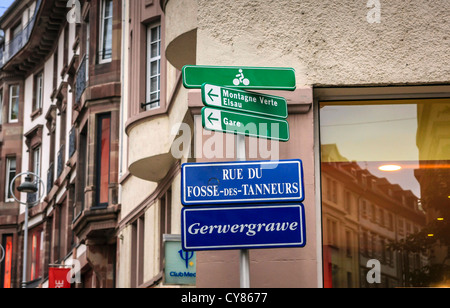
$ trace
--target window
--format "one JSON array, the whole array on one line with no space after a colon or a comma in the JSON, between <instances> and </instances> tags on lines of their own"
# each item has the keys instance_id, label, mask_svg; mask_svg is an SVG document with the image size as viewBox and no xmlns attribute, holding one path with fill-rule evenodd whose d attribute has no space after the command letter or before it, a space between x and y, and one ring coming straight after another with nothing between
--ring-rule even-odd
<instances>
[{"instance_id":1,"label":"window","mask_svg":"<svg viewBox=\"0 0 450 308\"><path fill-rule=\"evenodd\" d=\"M337 247L337 243L338 239L337 234L338 236L337 222L332 220L327 220L327 231L328 229L327 238L327 245Z\"/></svg>"},{"instance_id":2,"label":"window","mask_svg":"<svg viewBox=\"0 0 450 308\"><path fill-rule=\"evenodd\" d=\"M58 87L58 56L59 50L58 46L57 46L55 51L53 55L53 88L55 92Z\"/></svg>"},{"instance_id":3,"label":"window","mask_svg":"<svg viewBox=\"0 0 450 308\"><path fill-rule=\"evenodd\" d=\"M86 41L85 66L86 64L85 71L85 78L87 82L89 79L89 58L90 40L90 25L89 21L86 21Z\"/></svg>"},{"instance_id":4,"label":"window","mask_svg":"<svg viewBox=\"0 0 450 308\"><path fill-rule=\"evenodd\" d=\"M130 275L131 273L131 287L134 288L138 287L144 283L144 255L145 239L144 241L145 233L145 214L139 218L131 225L132 231L132 245L131 249L132 261Z\"/></svg>"},{"instance_id":5,"label":"window","mask_svg":"<svg viewBox=\"0 0 450 308\"><path fill-rule=\"evenodd\" d=\"M102 0L101 14L100 23L100 49L99 62L100 64L110 62L112 58L112 45L113 11L113 0Z\"/></svg>"},{"instance_id":6,"label":"window","mask_svg":"<svg viewBox=\"0 0 450 308\"><path fill-rule=\"evenodd\" d=\"M97 131L97 164L96 177L97 181L96 186L97 206L102 207L108 206L109 198L110 153L111 123L111 118L110 114L107 114L98 116Z\"/></svg>"},{"instance_id":7,"label":"window","mask_svg":"<svg viewBox=\"0 0 450 308\"><path fill-rule=\"evenodd\" d=\"M31 168L30 170L40 178L41 176L41 147L39 146L31 150L30 157L30 164ZM30 204L37 205L37 201L39 194L39 192L32 194L27 194L27 202ZM36 177L32 177L34 178L34 183L39 186L39 185L38 181Z\"/></svg>"},{"instance_id":8,"label":"window","mask_svg":"<svg viewBox=\"0 0 450 308\"><path fill-rule=\"evenodd\" d=\"M172 191L170 187L160 198L160 232L159 236L160 244L160 269L162 270L164 267L165 254L164 243L164 239L163 241L164 234L171 234L172 206Z\"/></svg>"},{"instance_id":9,"label":"window","mask_svg":"<svg viewBox=\"0 0 450 308\"><path fill-rule=\"evenodd\" d=\"M324 257L323 266L325 287L350 287L349 280L354 287L430 287L444 285L449 271L445 261L449 259L450 237L448 230L450 226L449 194L450 180L450 145L448 135L450 128L450 99L426 99L416 100L399 100L367 101L347 101L321 102L319 107L321 153L323 244ZM367 281L368 263L373 258L382 263L381 272L381 284L371 284ZM348 210L352 203L360 209L348 220ZM330 260L340 270L336 273L330 265ZM328 246L334 244L330 259ZM437 250L445 252L437 255ZM352 254L352 258L344 258ZM340 191L344 191L342 198Z\"/></svg>"},{"instance_id":10,"label":"window","mask_svg":"<svg viewBox=\"0 0 450 308\"><path fill-rule=\"evenodd\" d=\"M15 123L19 121L19 90L21 88L17 85L12 85L14 86L10 86L9 107L9 119L8 119L10 123Z\"/></svg>"},{"instance_id":11,"label":"window","mask_svg":"<svg viewBox=\"0 0 450 308\"><path fill-rule=\"evenodd\" d=\"M41 72L35 76L35 93L34 100L33 111L39 110L42 109L43 101L43 73Z\"/></svg>"},{"instance_id":12,"label":"window","mask_svg":"<svg viewBox=\"0 0 450 308\"><path fill-rule=\"evenodd\" d=\"M345 194L345 210L348 214L352 214L352 197L350 192L346 191Z\"/></svg>"},{"instance_id":13,"label":"window","mask_svg":"<svg viewBox=\"0 0 450 308\"><path fill-rule=\"evenodd\" d=\"M43 276L42 275L41 258L43 255L44 241L43 243L44 233L42 227L38 227L38 228L30 232L30 240L29 242L31 246L29 252L31 254L31 258L29 259L30 281L33 281Z\"/></svg>"},{"instance_id":14,"label":"window","mask_svg":"<svg viewBox=\"0 0 450 308\"><path fill-rule=\"evenodd\" d=\"M87 181L87 152L87 140L88 128L86 124L84 127L80 128L79 141L78 157L77 166L77 173L75 191L75 199L74 220L78 219L82 213L85 208L85 189Z\"/></svg>"},{"instance_id":15,"label":"window","mask_svg":"<svg viewBox=\"0 0 450 308\"><path fill-rule=\"evenodd\" d=\"M155 26L149 26L147 30L147 71L146 98L146 102L143 106L145 110L149 110L160 107L160 84L161 76L160 78L161 70L161 25Z\"/></svg>"},{"instance_id":16,"label":"window","mask_svg":"<svg viewBox=\"0 0 450 308\"><path fill-rule=\"evenodd\" d=\"M12 263L13 241L13 235L4 235L2 242L3 251L0 251L0 255L3 256L3 261L0 265L1 265L0 274L1 272L0 279L0 288L8 289L11 288L12 268Z\"/></svg>"},{"instance_id":17,"label":"window","mask_svg":"<svg viewBox=\"0 0 450 308\"><path fill-rule=\"evenodd\" d=\"M346 231L345 236L346 234L346 256L348 257L352 257L353 253L352 252L353 246L352 235L351 231Z\"/></svg>"},{"instance_id":18,"label":"window","mask_svg":"<svg viewBox=\"0 0 450 308\"><path fill-rule=\"evenodd\" d=\"M73 217L73 211L70 210L69 201L66 197L61 203L56 206L55 215L56 220L57 218L57 225L55 234L54 239L55 243L54 244L57 249L55 249L55 255L54 257L55 261L62 261L71 251L72 246L73 242L71 225Z\"/></svg>"},{"instance_id":19,"label":"window","mask_svg":"<svg viewBox=\"0 0 450 308\"><path fill-rule=\"evenodd\" d=\"M12 195L10 189L12 181L16 175L16 158L7 158L6 161L6 175L5 180L6 178L5 185L5 202L14 202L13 193ZM14 183L13 186L13 192L15 188L15 187Z\"/></svg>"},{"instance_id":20,"label":"window","mask_svg":"<svg viewBox=\"0 0 450 308\"><path fill-rule=\"evenodd\" d=\"M38 147L33 150L33 173L35 173L39 178L41 174L40 166L41 162L41 147Z\"/></svg>"},{"instance_id":21,"label":"window","mask_svg":"<svg viewBox=\"0 0 450 308\"><path fill-rule=\"evenodd\" d=\"M3 262L0 263L0 289L11 289L12 267L12 261L13 243L13 239L12 235L4 235L1 243L3 248L0 254L3 258Z\"/></svg>"},{"instance_id":22,"label":"window","mask_svg":"<svg viewBox=\"0 0 450 308\"><path fill-rule=\"evenodd\" d=\"M11 33L12 31L12 37L11 35L12 39L10 40L13 40L18 37L19 37L20 33L21 35L22 29L22 21L19 21L21 22L17 24L17 25L12 28Z\"/></svg>"},{"instance_id":23,"label":"window","mask_svg":"<svg viewBox=\"0 0 450 308\"><path fill-rule=\"evenodd\" d=\"M3 108L3 89L0 89L0 125L2 125Z\"/></svg>"}]
</instances>

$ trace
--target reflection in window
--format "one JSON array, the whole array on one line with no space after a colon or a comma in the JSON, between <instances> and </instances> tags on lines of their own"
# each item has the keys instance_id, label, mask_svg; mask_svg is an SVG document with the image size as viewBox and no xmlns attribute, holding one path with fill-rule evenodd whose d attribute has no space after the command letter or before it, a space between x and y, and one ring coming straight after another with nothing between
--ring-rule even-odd
<instances>
[{"instance_id":1,"label":"reflection in window","mask_svg":"<svg viewBox=\"0 0 450 308\"><path fill-rule=\"evenodd\" d=\"M450 285L450 134L450 99L426 100L335 102L322 103L320 112L323 228L323 253L324 287L413 287ZM380 283L370 283L366 276L372 268L367 266L368 262L374 259L381 263Z\"/></svg>"}]
</instances>

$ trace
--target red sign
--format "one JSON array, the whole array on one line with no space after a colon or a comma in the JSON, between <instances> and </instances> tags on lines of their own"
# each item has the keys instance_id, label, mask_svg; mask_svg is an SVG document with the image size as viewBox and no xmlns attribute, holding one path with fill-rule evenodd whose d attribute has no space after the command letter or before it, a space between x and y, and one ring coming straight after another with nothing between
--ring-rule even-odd
<instances>
[{"instance_id":1,"label":"red sign","mask_svg":"<svg viewBox=\"0 0 450 308\"><path fill-rule=\"evenodd\" d=\"M64 289L71 288L71 285L68 279L68 275L71 270L70 268L50 268L49 271L49 288L52 289Z\"/></svg>"}]
</instances>

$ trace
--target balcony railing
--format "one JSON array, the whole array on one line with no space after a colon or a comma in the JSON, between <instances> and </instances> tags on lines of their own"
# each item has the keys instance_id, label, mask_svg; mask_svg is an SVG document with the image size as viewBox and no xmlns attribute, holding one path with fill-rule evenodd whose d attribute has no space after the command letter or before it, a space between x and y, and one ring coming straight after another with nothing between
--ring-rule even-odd
<instances>
[{"instance_id":1,"label":"balcony railing","mask_svg":"<svg viewBox=\"0 0 450 308\"><path fill-rule=\"evenodd\" d=\"M36 21L36 17L40 7L42 0L37 0L35 10L33 15L30 19L28 23L19 33L0 49L0 69L10 60L27 44L29 40Z\"/></svg>"}]
</instances>

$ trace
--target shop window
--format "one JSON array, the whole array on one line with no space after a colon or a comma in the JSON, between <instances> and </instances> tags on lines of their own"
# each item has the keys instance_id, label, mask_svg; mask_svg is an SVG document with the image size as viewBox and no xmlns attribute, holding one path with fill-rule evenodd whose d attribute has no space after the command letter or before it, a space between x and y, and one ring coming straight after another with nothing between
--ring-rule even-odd
<instances>
[{"instance_id":1,"label":"shop window","mask_svg":"<svg viewBox=\"0 0 450 308\"><path fill-rule=\"evenodd\" d=\"M431 287L448 285L450 274L450 235L448 231L450 227L450 167L450 99L418 100L320 102L320 134L321 140L322 206L324 265L324 286L329 287ZM367 265L373 258L381 263L381 283L370 283L366 275L372 268ZM360 207L350 221L348 216L352 198ZM358 240L351 241L351 233L359 234ZM359 256L347 258L353 252L359 252ZM344 198L339 197L339 191L344 191ZM353 244L354 250L349 249ZM336 211L341 208L345 211Z\"/></svg>"},{"instance_id":2,"label":"shop window","mask_svg":"<svg viewBox=\"0 0 450 308\"><path fill-rule=\"evenodd\" d=\"M111 116L112 115L108 114L98 116L97 131L97 164L96 177L97 181L96 186L97 206L102 207L107 207L109 200L110 167L111 129Z\"/></svg>"}]
</instances>

